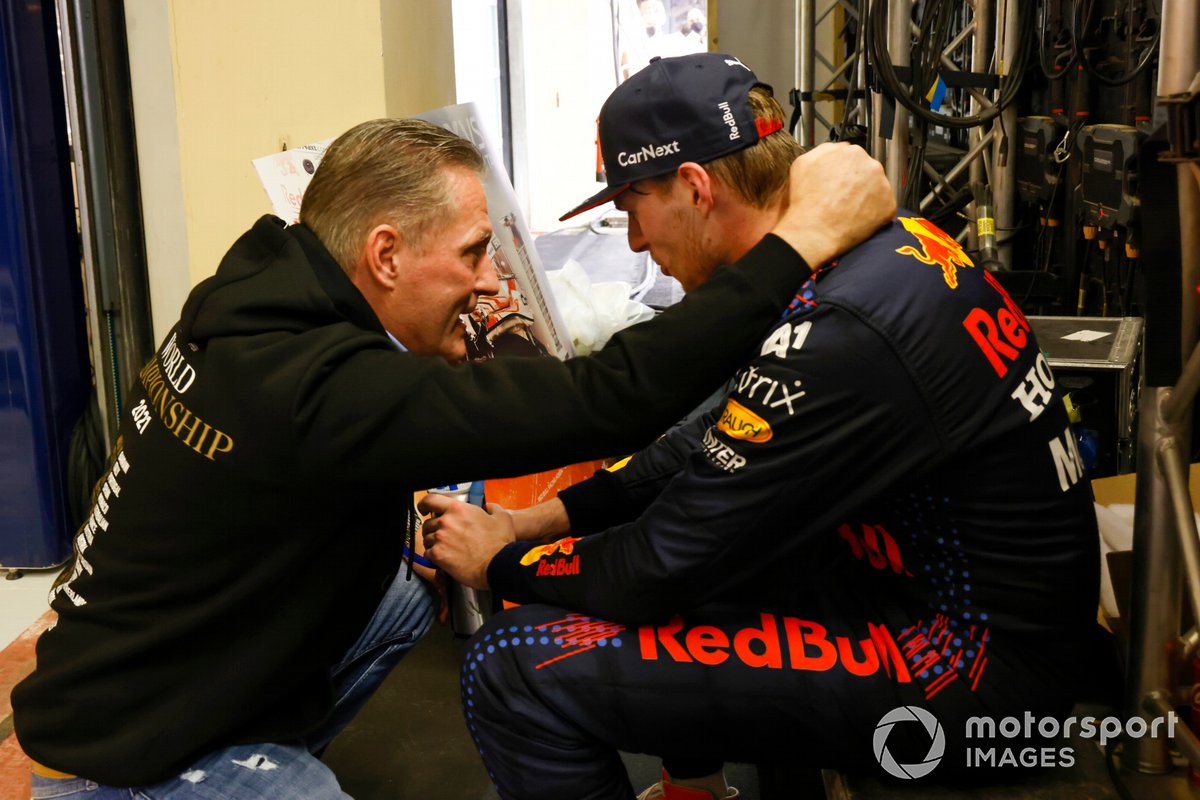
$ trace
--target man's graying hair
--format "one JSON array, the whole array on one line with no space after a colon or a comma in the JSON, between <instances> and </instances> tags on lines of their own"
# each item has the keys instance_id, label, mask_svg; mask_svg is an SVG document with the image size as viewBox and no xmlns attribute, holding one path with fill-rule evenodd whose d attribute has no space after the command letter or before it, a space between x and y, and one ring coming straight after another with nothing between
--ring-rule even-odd
<instances>
[{"instance_id":1,"label":"man's graying hair","mask_svg":"<svg viewBox=\"0 0 1200 800\"><path fill-rule=\"evenodd\" d=\"M351 274L369 231L383 222L395 226L407 244L418 253L423 249L425 236L445 225L454 209L447 191L446 170L460 166L481 175L484 169L483 157L472 143L431 123L414 119L377 119L359 124L336 139L328 148L303 197L299 220L314 232L346 273Z\"/></svg>"}]
</instances>

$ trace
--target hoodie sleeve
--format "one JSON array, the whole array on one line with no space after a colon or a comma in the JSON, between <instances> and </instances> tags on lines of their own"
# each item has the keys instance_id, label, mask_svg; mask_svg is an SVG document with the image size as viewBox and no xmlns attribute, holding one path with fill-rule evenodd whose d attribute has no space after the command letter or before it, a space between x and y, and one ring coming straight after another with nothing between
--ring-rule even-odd
<instances>
[{"instance_id":1,"label":"hoodie sleeve","mask_svg":"<svg viewBox=\"0 0 1200 800\"><path fill-rule=\"evenodd\" d=\"M811 271L800 256L782 240L770 234L734 265L719 269L709 282L655 319L624 330L597 354L563 361L548 358L498 359L452 366L442 359L395 352L377 334L333 335L308 366L297 388L292 418L301 472L318 481L340 481L407 490L478 478L526 474L565 463L634 451L646 444L722 383L747 357Z\"/></svg>"}]
</instances>

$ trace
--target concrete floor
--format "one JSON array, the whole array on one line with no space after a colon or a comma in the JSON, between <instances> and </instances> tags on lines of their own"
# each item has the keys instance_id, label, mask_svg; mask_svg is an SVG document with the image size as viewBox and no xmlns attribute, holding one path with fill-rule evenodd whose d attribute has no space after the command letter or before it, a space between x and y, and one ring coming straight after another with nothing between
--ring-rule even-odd
<instances>
[{"instance_id":1,"label":"concrete floor","mask_svg":"<svg viewBox=\"0 0 1200 800\"><path fill-rule=\"evenodd\" d=\"M334 770L344 790L357 800L404 800L411 798L471 800L497 800L498 796L490 782L468 734L461 714L458 679L464 643L454 638L447 627L435 626L421 643L401 662L355 719L329 747L323 760ZM659 760L645 756L624 754L633 784L639 791L659 779ZM760 800L757 771L749 765L731 765L726 769L729 782L739 788L743 800Z\"/></svg>"}]
</instances>

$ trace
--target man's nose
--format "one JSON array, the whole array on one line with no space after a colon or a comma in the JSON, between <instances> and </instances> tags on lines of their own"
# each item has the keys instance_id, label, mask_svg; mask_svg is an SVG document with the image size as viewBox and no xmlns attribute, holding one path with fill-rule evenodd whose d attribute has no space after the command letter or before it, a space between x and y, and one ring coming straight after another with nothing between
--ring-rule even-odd
<instances>
[{"instance_id":1,"label":"man's nose","mask_svg":"<svg viewBox=\"0 0 1200 800\"><path fill-rule=\"evenodd\" d=\"M477 271L477 279L475 289L476 294L482 296L489 296L496 295L499 291L499 281L497 273L490 257L485 254L481 260L479 269Z\"/></svg>"},{"instance_id":2,"label":"man's nose","mask_svg":"<svg viewBox=\"0 0 1200 800\"><path fill-rule=\"evenodd\" d=\"M634 218L630 217L628 223L628 241L630 249L634 252L642 252L648 249L648 241L644 236L638 223Z\"/></svg>"}]
</instances>

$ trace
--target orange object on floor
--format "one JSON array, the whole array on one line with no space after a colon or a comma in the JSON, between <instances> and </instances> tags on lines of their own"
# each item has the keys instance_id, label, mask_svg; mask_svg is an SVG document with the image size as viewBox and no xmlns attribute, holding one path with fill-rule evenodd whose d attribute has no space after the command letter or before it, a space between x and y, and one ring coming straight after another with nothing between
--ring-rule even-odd
<instances>
[{"instance_id":1,"label":"orange object on floor","mask_svg":"<svg viewBox=\"0 0 1200 800\"><path fill-rule=\"evenodd\" d=\"M0 800L17 800L29 797L31 762L21 749L12 730L11 690L32 671L36 662L34 649L38 636L53 624L56 616L53 611L47 611L9 645L0 652Z\"/></svg>"}]
</instances>

